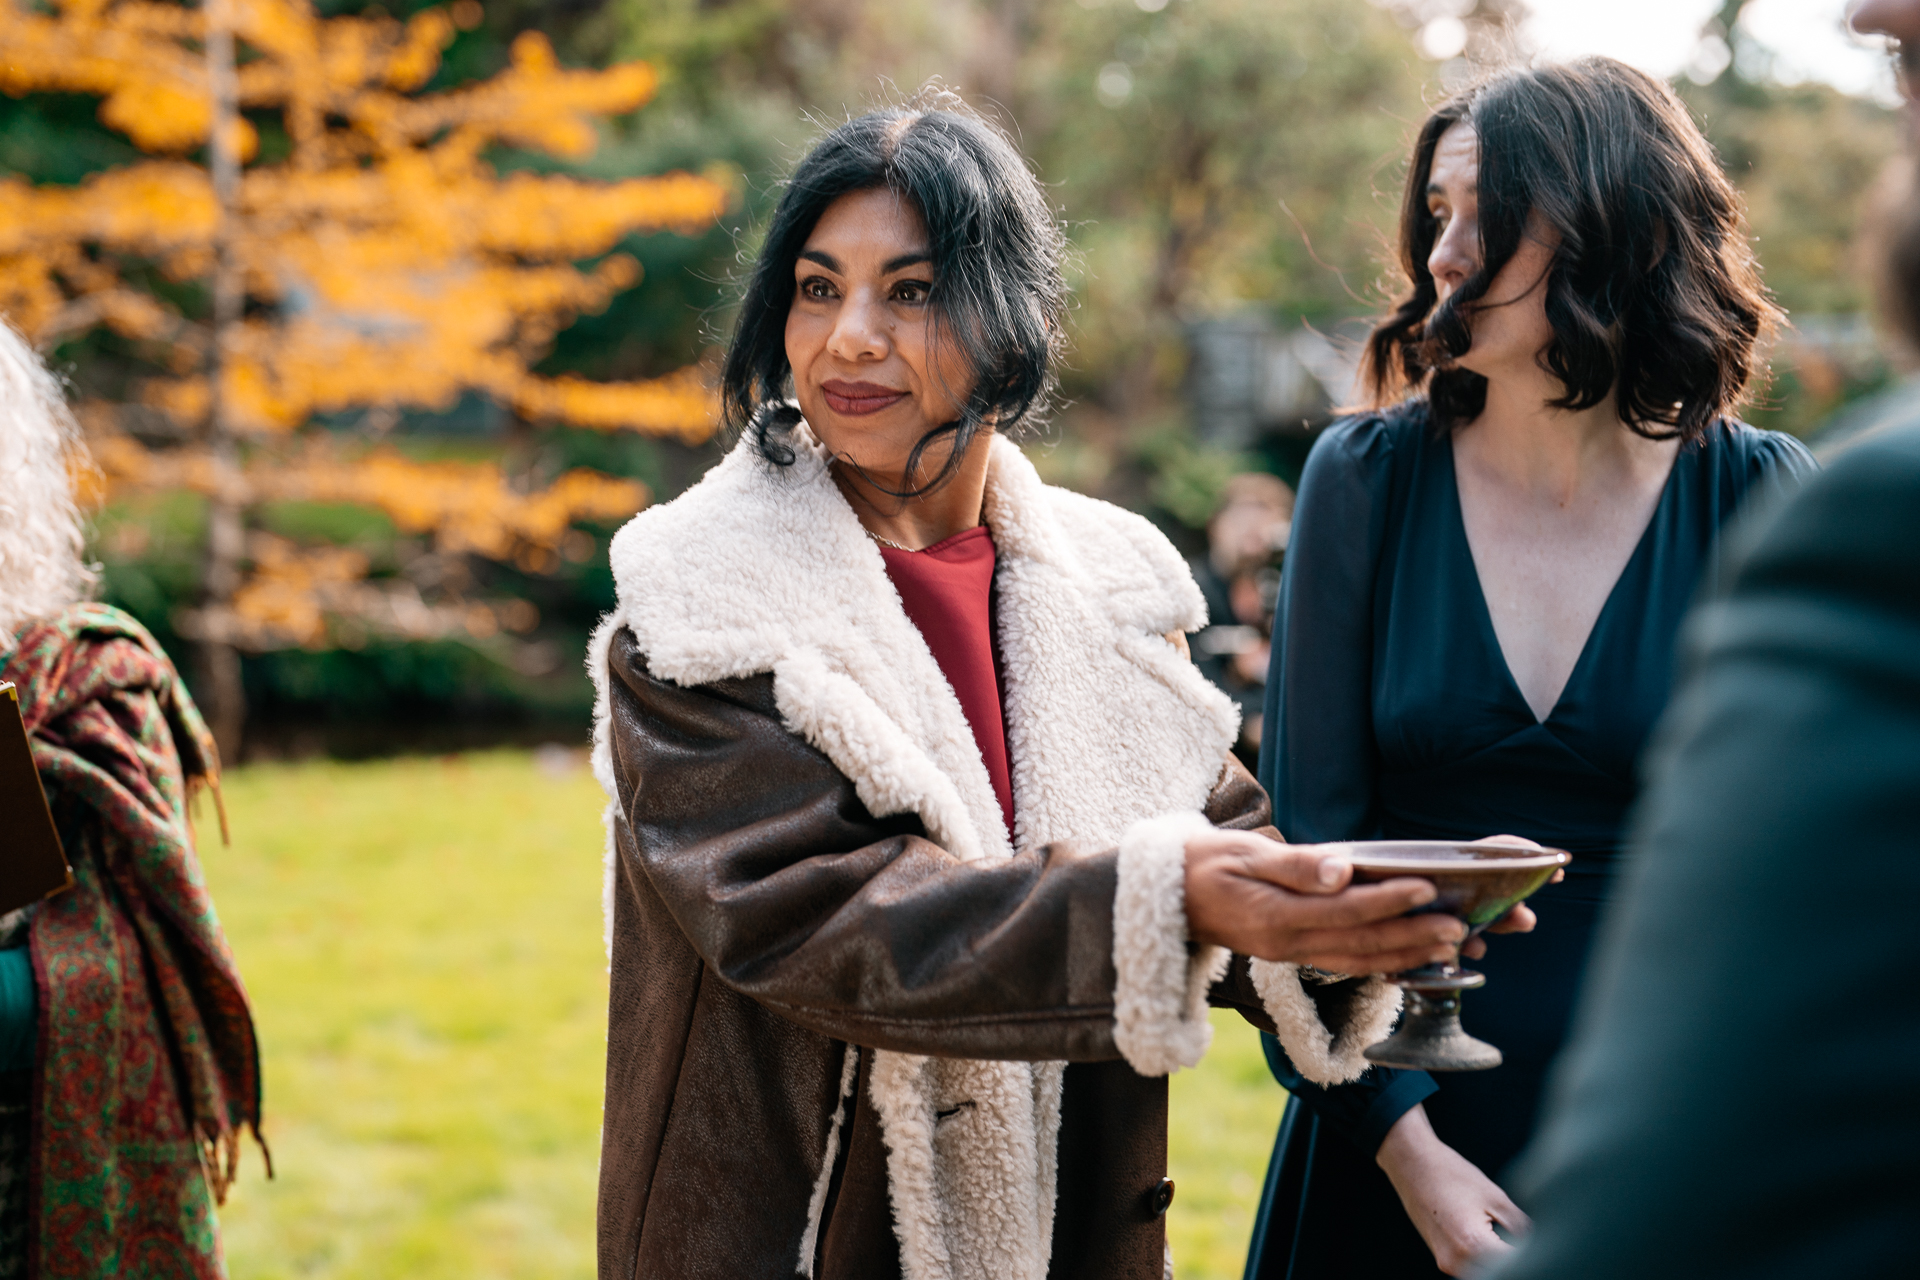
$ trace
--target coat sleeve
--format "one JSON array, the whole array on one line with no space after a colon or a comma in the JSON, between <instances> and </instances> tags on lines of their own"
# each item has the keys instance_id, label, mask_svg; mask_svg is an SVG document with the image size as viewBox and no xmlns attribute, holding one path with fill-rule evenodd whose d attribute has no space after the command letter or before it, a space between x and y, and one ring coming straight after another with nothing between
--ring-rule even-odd
<instances>
[{"instance_id":1,"label":"coat sleeve","mask_svg":"<svg viewBox=\"0 0 1920 1280\"><path fill-rule=\"evenodd\" d=\"M615 851L661 900L702 961L726 984L796 1023L837 1039L903 1052L976 1058L1088 1061L1123 1057L1144 1075L1159 1075L1198 1060L1210 1040L1206 996L1230 960L1223 951L1188 945L1183 904L1185 839L1208 825L1258 828L1266 823L1266 798L1243 769L1225 769L1204 813L1172 814L1133 825L1113 849L1064 842L1021 851L1005 861L963 862L927 838L915 816L873 817L828 758L782 726L768 675L687 688L652 676L631 632L621 631L609 647L609 729L616 788Z\"/></svg>"},{"instance_id":2,"label":"coat sleeve","mask_svg":"<svg viewBox=\"0 0 1920 1280\"><path fill-rule=\"evenodd\" d=\"M1293 840L1308 842L1379 838L1377 753L1372 720L1375 586L1390 506L1395 425L1372 417L1338 424L1315 446L1304 471L1277 608L1259 776L1272 795L1278 826ZM1319 995L1353 1001L1360 1033L1311 1056L1284 1046L1268 1045L1277 1080L1330 1127L1371 1154L1403 1113L1438 1089L1430 1075L1367 1066L1361 1054L1367 1044L1386 1036L1399 1005L1398 991L1377 978L1365 984L1349 981Z\"/></svg>"},{"instance_id":3,"label":"coat sleeve","mask_svg":"<svg viewBox=\"0 0 1920 1280\"><path fill-rule=\"evenodd\" d=\"M1632 819L1632 857L1599 945L1539 1133L1511 1183L1535 1220L1529 1240L1499 1273L1503 1280L1583 1280L1639 1274L1718 1278L1904 1274L1912 1265L1920 1199L1920 1030L1909 1010L1920 862L1915 856L1915 796L1920 793L1920 423L1853 446L1783 506L1731 535L1726 589L1686 624L1685 676L1648 756L1648 788ZM1757 1056L1787 1064L1803 1086L1782 1097L1780 1072L1756 1068Z\"/></svg>"}]
</instances>

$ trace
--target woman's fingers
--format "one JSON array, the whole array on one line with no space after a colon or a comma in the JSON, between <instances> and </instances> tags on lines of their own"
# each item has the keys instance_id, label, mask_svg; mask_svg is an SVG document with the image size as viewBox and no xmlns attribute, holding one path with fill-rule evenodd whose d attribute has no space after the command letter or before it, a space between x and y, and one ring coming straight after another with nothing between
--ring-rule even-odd
<instances>
[{"instance_id":1,"label":"woman's fingers","mask_svg":"<svg viewBox=\"0 0 1920 1280\"><path fill-rule=\"evenodd\" d=\"M1284 845L1258 837L1242 836L1243 845L1236 842L1240 873L1267 884L1317 899L1332 915L1324 921L1330 925L1358 923L1366 919L1380 919L1431 903L1437 892L1430 881L1413 877L1400 877L1374 885L1351 885L1351 862L1344 857L1309 846Z\"/></svg>"},{"instance_id":2,"label":"woman's fingers","mask_svg":"<svg viewBox=\"0 0 1920 1280\"><path fill-rule=\"evenodd\" d=\"M1432 902L1436 892L1431 882L1412 878L1401 878L1374 885L1351 886L1340 894L1325 896L1285 895L1284 918L1289 927L1300 930L1353 928L1393 920ZM1262 886L1273 897L1282 898L1281 892Z\"/></svg>"},{"instance_id":3,"label":"woman's fingers","mask_svg":"<svg viewBox=\"0 0 1920 1280\"><path fill-rule=\"evenodd\" d=\"M1308 928L1274 932L1270 951L1263 958L1305 963L1336 972L1355 974L1390 972L1452 960L1466 927L1452 916L1424 915L1394 919L1350 928Z\"/></svg>"},{"instance_id":4,"label":"woman's fingers","mask_svg":"<svg viewBox=\"0 0 1920 1280\"><path fill-rule=\"evenodd\" d=\"M1487 927L1485 932L1503 934L1532 932L1538 924L1538 916L1523 903L1518 904L1497 921ZM1482 937L1474 937L1462 946L1462 955L1469 959L1480 959L1486 954L1487 946Z\"/></svg>"},{"instance_id":5,"label":"woman's fingers","mask_svg":"<svg viewBox=\"0 0 1920 1280\"><path fill-rule=\"evenodd\" d=\"M1372 885L1351 885L1351 865L1346 859L1308 847L1283 845L1249 834L1213 831L1191 839L1187 846L1186 903L1190 936L1199 942L1216 943L1268 960L1304 962L1346 973L1390 972L1453 958L1466 928L1457 918L1442 914L1408 915L1433 901L1437 891L1429 880L1406 876Z\"/></svg>"},{"instance_id":6,"label":"woman's fingers","mask_svg":"<svg viewBox=\"0 0 1920 1280\"><path fill-rule=\"evenodd\" d=\"M1295 949L1325 954L1337 951L1345 954L1366 956L1456 947L1464 936L1465 926L1454 917L1441 914L1399 918L1356 928L1310 928L1293 931Z\"/></svg>"},{"instance_id":7,"label":"woman's fingers","mask_svg":"<svg viewBox=\"0 0 1920 1280\"><path fill-rule=\"evenodd\" d=\"M1451 961L1456 953L1455 943L1423 940L1392 948L1377 949L1364 939L1359 940L1359 945L1337 939L1306 944L1296 944L1292 954L1276 957L1297 963L1304 963L1330 972L1354 975L1396 972Z\"/></svg>"},{"instance_id":8,"label":"woman's fingers","mask_svg":"<svg viewBox=\"0 0 1920 1280\"><path fill-rule=\"evenodd\" d=\"M1491 1216L1497 1224L1511 1235L1518 1236L1528 1234L1531 1230L1531 1218L1515 1204L1496 1185L1495 1189L1499 1192L1489 1210Z\"/></svg>"},{"instance_id":9,"label":"woman's fingers","mask_svg":"<svg viewBox=\"0 0 1920 1280\"><path fill-rule=\"evenodd\" d=\"M1532 840L1512 834L1497 834L1474 841L1475 844L1494 844L1525 848L1540 849L1544 847Z\"/></svg>"},{"instance_id":10,"label":"woman's fingers","mask_svg":"<svg viewBox=\"0 0 1920 1280\"><path fill-rule=\"evenodd\" d=\"M1521 933L1533 931L1537 924L1537 916L1525 903L1515 905L1507 914L1489 926L1486 932L1497 933Z\"/></svg>"},{"instance_id":11,"label":"woman's fingers","mask_svg":"<svg viewBox=\"0 0 1920 1280\"><path fill-rule=\"evenodd\" d=\"M1336 899L1308 898L1269 888L1261 896L1267 901L1254 903L1254 934L1241 949L1265 959L1309 963L1339 972L1358 973L1390 972L1453 958L1466 927L1454 917L1438 914L1405 916L1407 897L1401 894L1369 895L1361 902L1349 903Z\"/></svg>"},{"instance_id":12,"label":"woman's fingers","mask_svg":"<svg viewBox=\"0 0 1920 1280\"><path fill-rule=\"evenodd\" d=\"M1230 848L1238 855L1244 874L1297 893L1320 895L1336 894L1347 887L1351 878L1351 862L1344 857L1310 846L1287 845L1246 833L1214 832L1211 839L1230 838Z\"/></svg>"}]
</instances>

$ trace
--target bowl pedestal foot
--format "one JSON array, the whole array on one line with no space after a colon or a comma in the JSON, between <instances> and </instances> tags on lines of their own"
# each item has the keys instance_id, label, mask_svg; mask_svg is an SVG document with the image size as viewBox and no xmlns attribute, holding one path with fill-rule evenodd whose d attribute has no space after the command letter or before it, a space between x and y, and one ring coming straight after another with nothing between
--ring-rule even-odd
<instances>
[{"instance_id":1,"label":"bowl pedestal foot","mask_svg":"<svg viewBox=\"0 0 1920 1280\"><path fill-rule=\"evenodd\" d=\"M1485 975L1450 965L1431 965L1393 975L1389 978L1407 992L1401 1024L1392 1036L1363 1050L1365 1058L1376 1065L1432 1071L1476 1071L1500 1066L1503 1058L1499 1049L1464 1032L1460 1018L1461 994L1486 983Z\"/></svg>"}]
</instances>

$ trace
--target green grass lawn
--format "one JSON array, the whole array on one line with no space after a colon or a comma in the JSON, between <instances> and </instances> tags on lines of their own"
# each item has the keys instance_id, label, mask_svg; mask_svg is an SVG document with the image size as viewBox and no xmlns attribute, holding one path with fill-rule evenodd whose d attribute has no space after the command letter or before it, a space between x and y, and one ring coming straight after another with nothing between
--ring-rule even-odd
<instances>
[{"instance_id":1,"label":"green grass lawn","mask_svg":"<svg viewBox=\"0 0 1920 1280\"><path fill-rule=\"evenodd\" d=\"M604 1045L605 972L600 921L600 793L583 766L556 776L519 751L437 759L254 766L229 773L225 787L235 843L225 850L206 838L203 856L220 911L254 1000L265 1056L267 1127L279 1176L267 1183L253 1154L221 1215L234 1280L353 1277L464 1280L592 1276L594 1200ZM1216 1045L1203 1066L1173 1080L1171 1234L1182 1280L1237 1277L1281 1098L1244 1023L1218 1016Z\"/></svg>"},{"instance_id":2,"label":"green grass lawn","mask_svg":"<svg viewBox=\"0 0 1920 1280\"><path fill-rule=\"evenodd\" d=\"M1255 1032L1238 1014L1216 1009L1211 1018L1216 1033L1212 1048L1196 1069L1176 1073L1170 1081L1169 1162L1177 1193L1169 1213L1169 1236L1179 1280L1240 1280L1254 1219L1285 1096L1269 1072Z\"/></svg>"}]
</instances>

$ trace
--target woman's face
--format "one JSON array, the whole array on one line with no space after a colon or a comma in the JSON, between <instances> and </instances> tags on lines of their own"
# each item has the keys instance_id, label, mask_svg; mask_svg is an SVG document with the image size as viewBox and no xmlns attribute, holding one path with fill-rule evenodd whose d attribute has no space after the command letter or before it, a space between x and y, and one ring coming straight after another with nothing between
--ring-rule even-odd
<instances>
[{"instance_id":1,"label":"woman's face","mask_svg":"<svg viewBox=\"0 0 1920 1280\"><path fill-rule=\"evenodd\" d=\"M1519 246L1466 316L1473 339L1469 351L1456 361L1459 366L1492 379L1537 371L1537 358L1554 337L1545 309L1545 278L1554 256L1555 238L1536 216L1531 219ZM1483 265L1478 218L1478 136L1468 123L1455 123L1442 134L1435 146L1426 194L1427 208L1435 223L1435 238L1427 263L1442 303Z\"/></svg>"},{"instance_id":2,"label":"woman's face","mask_svg":"<svg viewBox=\"0 0 1920 1280\"><path fill-rule=\"evenodd\" d=\"M927 232L919 212L893 192L883 189L849 193L826 208L795 262L796 291L786 324L785 344L801 412L828 450L878 477L899 477L915 444L935 426L958 419L972 380L964 356L935 323L929 299L934 285ZM932 473L946 461L937 444L923 459L922 470Z\"/></svg>"}]
</instances>

